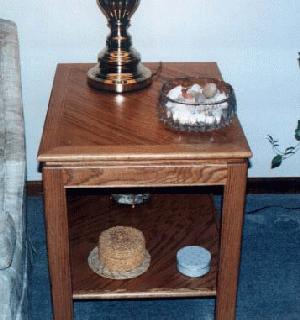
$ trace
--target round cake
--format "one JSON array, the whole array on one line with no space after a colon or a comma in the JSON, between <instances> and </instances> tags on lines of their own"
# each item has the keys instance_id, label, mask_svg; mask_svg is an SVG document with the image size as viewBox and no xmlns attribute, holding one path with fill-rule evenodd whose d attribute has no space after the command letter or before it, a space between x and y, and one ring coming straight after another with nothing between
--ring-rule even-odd
<instances>
[{"instance_id":1,"label":"round cake","mask_svg":"<svg viewBox=\"0 0 300 320\"><path fill-rule=\"evenodd\" d=\"M137 229L131 227L117 226L106 230L102 232L99 238L99 258L103 265L109 270L113 272L123 272L132 270L138 267L143 263L145 256L146 249L145 246L145 239L142 232Z\"/></svg>"}]
</instances>

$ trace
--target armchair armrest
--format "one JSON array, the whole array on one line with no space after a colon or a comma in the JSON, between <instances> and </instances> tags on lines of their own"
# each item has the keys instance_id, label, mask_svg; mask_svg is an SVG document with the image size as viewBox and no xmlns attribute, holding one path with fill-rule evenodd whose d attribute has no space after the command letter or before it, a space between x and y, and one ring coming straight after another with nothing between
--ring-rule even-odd
<instances>
[{"instance_id":1,"label":"armchair armrest","mask_svg":"<svg viewBox=\"0 0 300 320\"><path fill-rule=\"evenodd\" d=\"M14 222L10 214L7 213L3 214L4 213L0 214L0 270L6 269L6 268L10 267L11 264L13 259L15 249L16 241L16 232Z\"/></svg>"}]
</instances>

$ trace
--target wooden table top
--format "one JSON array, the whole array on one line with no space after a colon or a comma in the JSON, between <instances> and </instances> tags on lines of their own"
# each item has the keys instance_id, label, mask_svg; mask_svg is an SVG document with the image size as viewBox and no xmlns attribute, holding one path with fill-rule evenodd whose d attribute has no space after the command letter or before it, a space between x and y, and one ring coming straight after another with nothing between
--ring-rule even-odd
<instances>
[{"instance_id":1,"label":"wooden table top","mask_svg":"<svg viewBox=\"0 0 300 320\"><path fill-rule=\"evenodd\" d=\"M216 63L163 63L161 73L155 78L153 83L149 88L139 91L122 95L96 91L88 87L86 80L86 73L92 64L59 64L56 73L38 156L39 162L75 162L79 161L142 160L227 159L247 158L251 157L251 152L238 119L234 120L231 126L217 131L206 133L180 133L171 131L165 128L158 118L157 106L160 90L164 81L169 78L184 76L205 76L221 78L221 74ZM147 63L146 65L154 72L159 68L159 63Z\"/></svg>"}]
</instances>

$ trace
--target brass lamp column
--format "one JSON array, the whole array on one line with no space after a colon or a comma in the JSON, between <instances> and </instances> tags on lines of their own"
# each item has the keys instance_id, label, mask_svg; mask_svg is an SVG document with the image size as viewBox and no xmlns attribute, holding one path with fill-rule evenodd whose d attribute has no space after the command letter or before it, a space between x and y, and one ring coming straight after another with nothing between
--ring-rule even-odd
<instances>
[{"instance_id":1,"label":"brass lamp column","mask_svg":"<svg viewBox=\"0 0 300 320\"><path fill-rule=\"evenodd\" d=\"M152 76L151 71L142 65L139 53L132 47L132 42L131 37L128 33L127 30L130 25L130 20L133 14L136 10L141 0L97 0L98 5L107 18L111 32L108 36L106 42L106 48L98 54L98 64L88 71L88 84L95 89L104 90L119 93L141 89L151 84L152 80Z\"/></svg>"}]
</instances>

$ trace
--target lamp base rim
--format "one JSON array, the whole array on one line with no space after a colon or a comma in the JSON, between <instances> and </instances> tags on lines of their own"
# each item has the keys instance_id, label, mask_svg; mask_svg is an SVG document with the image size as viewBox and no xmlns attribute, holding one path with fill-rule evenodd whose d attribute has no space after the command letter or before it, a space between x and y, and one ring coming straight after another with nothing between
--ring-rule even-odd
<instances>
[{"instance_id":1,"label":"lamp base rim","mask_svg":"<svg viewBox=\"0 0 300 320\"><path fill-rule=\"evenodd\" d=\"M87 81L89 86L94 89L99 90L108 91L114 93L121 93L140 90L145 88L152 84L152 72L146 67L143 64L139 63L138 68L138 74L134 75L131 73L121 73L107 74L100 72L102 71L100 65L98 64L89 70L87 76Z\"/></svg>"}]
</instances>

